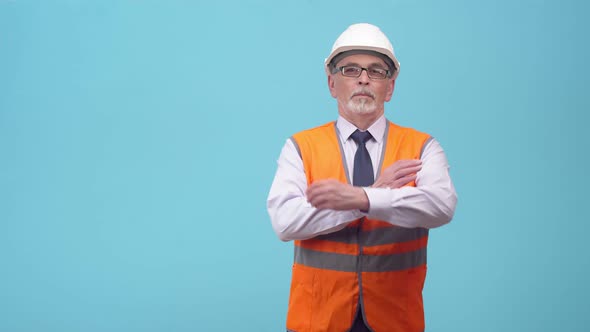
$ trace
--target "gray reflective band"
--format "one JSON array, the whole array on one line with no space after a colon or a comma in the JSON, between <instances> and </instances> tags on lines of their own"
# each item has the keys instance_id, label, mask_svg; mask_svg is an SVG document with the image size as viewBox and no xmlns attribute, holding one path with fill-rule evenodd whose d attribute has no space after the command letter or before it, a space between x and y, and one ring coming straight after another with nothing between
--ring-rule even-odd
<instances>
[{"instance_id":1,"label":"gray reflective band","mask_svg":"<svg viewBox=\"0 0 590 332\"><path fill-rule=\"evenodd\" d=\"M433 139L433 137L429 137L423 144L420 152L420 158L422 158L423 153L426 147Z\"/></svg>"},{"instance_id":2,"label":"gray reflective band","mask_svg":"<svg viewBox=\"0 0 590 332\"><path fill-rule=\"evenodd\" d=\"M378 169L376 173L376 180L381 173L381 172L383 165L385 152L387 147L388 137L388 133L390 128L389 121L386 121L386 127L383 136L383 144L379 161L378 166L379 164Z\"/></svg>"},{"instance_id":3,"label":"gray reflective band","mask_svg":"<svg viewBox=\"0 0 590 332\"><path fill-rule=\"evenodd\" d=\"M302 155L298 144L294 138L295 137L291 136L290 139L293 144L295 147L297 151L300 158L302 159Z\"/></svg>"},{"instance_id":4,"label":"gray reflective band","mask_svg":"<svg viewBox=\"0 0 590 332\"><path fill-rule=\"evenodd\" d=\"M426 248L421 248L417 250L409 252L386 255L362 255L362 256L323 252L295 246L295 263L316 268L346 272L358 272L357 266L359 261L361 265L360 272L375 272L398 271L417 267L426 264Z\"/></svg>"},{"instance_id":5,"label":"gray reflective band","mask_svg":"<svg viewBox=\"0 0 590 332\"><path fill-rule=\"evenodd\" d=\"M343 165L347 181L348 184L352 184L352 182L349 176L349 172L344 152L342 144L342 142L340 139L340 134L337 126L335 121L334 126L336 133L336 138L338 142L339 146L339 149L342 161L342 165Z\"/></svg>"},{"instance_id":6,"label":"gray reflective band","mask_svg":"<svg viewBox=\"0 0 590 332\"><path fill-rule=\"evenodd\" d=\"M425 247L424 247L417 250L408 252L388 255L373 256L365 255L362 256L362 272L375 272L396 271L408 269L420 266L426 264L426 255L427 251Z\"/></svg>"},{"instance_id":7,"label":"gray reflective band","mask_svg":"<svg viewBox=\"0 0 590 332\"><path fill-rule=\"evenodd\" d=\"M299 246L295 246L295 263L301 264L306 266L324 269L348 272L357 272L356 268L357 256L353 255L349 255L316 251L309 249L303 248Z\"/></svg>"},{"instance_id":8,"label":"gray reflective band","mask_svg":"<svg viewBox=\"0 0 590 332\"><path fill-rule=\"evenodd\" d=\"M428 235L428 229L422 228L385 227L360 232L361 242L364 247L412 241L417 240ZM358 226L349 227L349 226L339 231L315 237L314 239L350 244L354 244L358 243L357 234Z\"/></svg>"},{"instance_id":9,"label":"gray reflective band","mask_svg":"<svg viewBox=\"0 0 590 332\"><path fill-rule=\"evenodd\" d=\"M428 229L422 228L414 228L392 227L385 227L361 232L362 243L364 247L412 241L428 236Z\"/></svg>"},{"instance_id":10,"label":"gray reflective band","mask_svg":"<svg viewBox=\"0 0 590 332\"><path fill-rule=\"evenodd\" d=\"M323 240L342 243L353 244L357 243L357 234L358 226L349 226L339 231L323 235L319 235L313 239Z\"/></svg>"}]
</instances>

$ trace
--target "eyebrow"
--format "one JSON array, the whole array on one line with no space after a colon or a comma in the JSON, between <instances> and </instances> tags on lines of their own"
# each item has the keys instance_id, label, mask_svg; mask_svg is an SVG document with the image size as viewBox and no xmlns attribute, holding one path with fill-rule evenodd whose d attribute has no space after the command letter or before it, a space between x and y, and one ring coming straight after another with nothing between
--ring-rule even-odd
<instances>
[{"instance_id":1,"label":"eyebrow","mask_svg":"<svg viewBox=\"0 0 590 332\"><path fill-rule=\"evenodd\" d=\"M382 64L377 62L373 62L367 66L367 68L378 67L383 68L387 68L387 65L383 66ZM362 67L360 64L353 62L348 62L342 65L343 66L355 66Z\"/></svg>"}]
</instances>

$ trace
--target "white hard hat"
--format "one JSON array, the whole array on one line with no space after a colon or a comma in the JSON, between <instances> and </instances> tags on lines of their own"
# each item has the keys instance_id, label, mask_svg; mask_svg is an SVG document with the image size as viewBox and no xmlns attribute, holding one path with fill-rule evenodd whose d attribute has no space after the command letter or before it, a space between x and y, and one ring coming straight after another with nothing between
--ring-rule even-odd
<instances>
[{"instance_id":1,"label":"white hard hat","mask_svg":"<svg viewBox=\"0 0 590 332\"><path fill-rule=\"evenodd\" d=\"M350 26L340 35L333 45L331 53L325 60L325 65L328 67L334 57L343 52L350 51L373 51L384 55L392 61L395 68L392 78L395 79L400 71L400 64L395 56L392 44L387 37L377 26L366 23L358 23Z\"/></svg>"}]
</instances>

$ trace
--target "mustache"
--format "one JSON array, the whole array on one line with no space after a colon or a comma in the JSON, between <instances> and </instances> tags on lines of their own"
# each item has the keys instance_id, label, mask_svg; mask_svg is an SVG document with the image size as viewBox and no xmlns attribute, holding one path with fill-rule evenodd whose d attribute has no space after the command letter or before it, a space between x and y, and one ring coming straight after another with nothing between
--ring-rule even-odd
<instances>
[{"instance_id":1,"label":"mustache","mask_svg":"<svg viewBox=\"0 0 590 332\"><path fill-rule=\"evenodd\" d=\"M365 95L369 96L373 99L375 99L375 96L373 92L366 88L360 88L358 89L353 91L353 92L350 98L352 99L354 97L358 95Z\"/></svg>"}]
</instances>

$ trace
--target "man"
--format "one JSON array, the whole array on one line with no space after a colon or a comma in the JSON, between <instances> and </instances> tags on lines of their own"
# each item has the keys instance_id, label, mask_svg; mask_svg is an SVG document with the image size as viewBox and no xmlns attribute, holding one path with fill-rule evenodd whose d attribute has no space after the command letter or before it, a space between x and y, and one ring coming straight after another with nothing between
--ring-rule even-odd
<instances>
[{"instance_id":1,"label":"man","mask_svg":"<svg viewBox=\"0 0 590 332\"><path fill-rule=\"evenodd\" d=\"M337 100L339 117L337 121L295 134L285 143L278 161L278 167L269 195L267 204L273 227L279 238L284 241L294 240L295 252L286 331L306 332L317 331L337 332L342 331L406 332L425 331L422 292L426 271L426 249L429 229L448 223L453 216L457 198L448 171L447 159L439 143L427 134L389 122L384 116L384 103L391 99L400 67L390 42L377 26L367 24L356 24L347 28L336 41L325 63L330 93Z\"/></svg>"}]
</instances>

